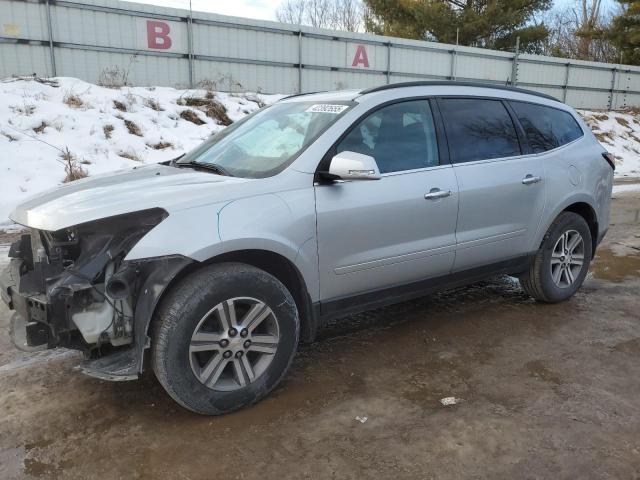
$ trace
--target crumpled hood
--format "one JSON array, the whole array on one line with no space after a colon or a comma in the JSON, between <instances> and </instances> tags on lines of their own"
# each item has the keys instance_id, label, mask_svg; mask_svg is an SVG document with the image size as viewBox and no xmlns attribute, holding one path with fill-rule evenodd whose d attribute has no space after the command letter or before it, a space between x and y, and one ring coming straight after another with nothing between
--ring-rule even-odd
<instances>
[{"instance_id":1,"label":"crumpled hood","mask_svg":"<svg viewBox=\"0 0 640 480\"><path fill-rule=\"evenodd\" d=\"M38 194L16 207L10 216L15 223L34 228L52 231L111 216L158 207L170 212L181 208L221 201L237 192L239 187L253 180L222 176L207 172L197 171L187 168L178 168L162 165L150 165L84 179Z\"/></svg>"}]
</instances>

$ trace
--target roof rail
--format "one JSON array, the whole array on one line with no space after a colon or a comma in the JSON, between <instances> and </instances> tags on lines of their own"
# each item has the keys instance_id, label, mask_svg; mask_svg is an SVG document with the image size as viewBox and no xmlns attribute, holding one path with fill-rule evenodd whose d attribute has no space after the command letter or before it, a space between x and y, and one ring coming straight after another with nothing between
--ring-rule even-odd
<instances>
[{"instance_id":1,"label":"roof rail","mask_svg":"<svg viewBox=\"0 0 640 480\"><path fill-rule=\"evenodd\" d=\"M550 95L545 94L525 89L509 86L492 84L480 82L456 81L436 81L423 81L403 82L388 84L362 90L359 94L363 95L375 92L397 88L419 86L461 86L487 88L517 92L532 95L551 100L558 101L558 99Z\"/></svg>"},{"instance_id":2,"label":"roof rail","mask_svg":"<svg viewBox=\"0 0 640 480\"><path fill-rule=\"evenodd\" d=\"M319 93L323 93L326 91L314 91L316 92L312 92L298 93L294 94L283 97L282 98L277 101L279 101L291 98L307 95L310 95Z\"/></svg>"}]
</instances>

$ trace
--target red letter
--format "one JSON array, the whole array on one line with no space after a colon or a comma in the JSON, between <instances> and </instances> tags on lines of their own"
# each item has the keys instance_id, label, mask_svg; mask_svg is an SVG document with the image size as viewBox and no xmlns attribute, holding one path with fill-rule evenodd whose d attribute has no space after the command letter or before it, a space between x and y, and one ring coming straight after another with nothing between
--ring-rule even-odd
<instances>
[{"instance_id":1,"label":"red letter","mask_svg":"<svg viewBox=\"0 0 640 480\"><path fill-rule=\"evenodd\" d=\"M367 54L366 49L364 45L358 45L352 64L353 67L357 67L360 63L364 67L369 68L369 63Z\"/></svg>"},{"instance_id":2,"label":"red letter","mask_svg":"<svg viewBox=\"0 0 640 480\"><path fill-rule=\"evenodd\" d=\"M168 24L164 22L147 20L147 26L148 48L155 49L170 49L172 45L172 42L169 36L170 28Z\"/></svg>"}]
</instances>

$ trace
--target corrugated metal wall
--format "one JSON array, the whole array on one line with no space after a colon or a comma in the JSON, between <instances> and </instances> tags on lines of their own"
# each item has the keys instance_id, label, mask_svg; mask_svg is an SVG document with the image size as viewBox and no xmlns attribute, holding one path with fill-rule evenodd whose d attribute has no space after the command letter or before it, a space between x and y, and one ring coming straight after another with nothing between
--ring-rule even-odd
<instances>
[{"instance_id":1,"label":"corrugated metal wall","mask_svg":"<svg viewBox=\"0 0 640 480\"><path fill-rule=\"evenodd\" d=\"M191 21L188 11L110 0L61 1L57 0L0 0L0 77L27 74L73 76L97 83L106 69L116 67L127 74L129 84L186 87L212 81L219 90L260 91L267 93L293 93L333 89L368 87L393 82L428 79L474 80L502 84L512 84L550 94L576 107L600 109L615 109L640 105L640 67L634 67L511 53L356 33L340 32L195 12Z\"/></svg>"}]
</instances>

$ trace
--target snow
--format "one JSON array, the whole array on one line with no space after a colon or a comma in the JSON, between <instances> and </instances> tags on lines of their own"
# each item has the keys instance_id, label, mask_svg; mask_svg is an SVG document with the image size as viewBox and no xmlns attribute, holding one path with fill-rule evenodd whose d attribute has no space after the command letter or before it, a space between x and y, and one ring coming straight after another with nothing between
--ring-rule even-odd
<instances>
[{"instance_id":1,"label":"snow","mask_svg":"<svg viewBox=\"0 0 640 480\"><path fill-rule=\"evenodd\" d=\"M616 159L616 170L615 174L617 178L628 177L640 177L640 110L625 112L605 112L583 111L579 112L592 130L605 149L614 155Z\"/></svg>"},{"instance_id":2,"label":"snow","mask_svg":"<svg viewBox=\"0 0 640 480\"><path fill-rule=\"evenodd\" d=\"M636 192L636 191L640 192L640 183L638 184L628 184L614 185L613 188L613 194L617 194L631 192Z\"/></svg>"},{"instance_id":3,"label":"snow","mask_svg":"<svg viewBox=\"0 0 640 480\"><path fill-rule=\"evenodd\" d=\"M193 148L209 136L225 127L216 119L206 115L206 107L191 107L181 104L186 99L212 97L224 106L230 119L236 121L260 107L259 103L269 104L278 100L282 95L232 94L202 90L180 90L164 87L124 87L117 89L101 87L74 78L58 77L56 87L29 79L6 79L0 83L0 227L11 225L7 217L14 207L32 195L61 184L66 177L65 162L60 156L68 150L79 167L91 175L172 159ZM632 113L580 111L605 148L617 157L616 177L640 177L640 113ZM181 113L190 109L203 124L197 125L181 117ZM119 110L114 101L119 103L126 111Z\"/></svg>"},{"instance_id":4,"label":"snow","mask_svg":"<svg viewBox=\"0 0 640 480\"><path fill-rule=\"evenodd\" d=\"M209 136L224 128L215 118L208 117L203 108L183 106L177 102L193 97L206 98L207 90L180 90L163 87L127 87L112 89L90 84L75 78L57 77L58 88L27 79L0 81L0 221L0 226L9 224L8 216L15 206L34 194L61 184L66 176L65 163L61 156L66 149L75 157L79 167L85 169L90 176L147 163L160 162L174 158L198 145ZM230 119L236 121L260 107L257 101L268 104L280 99L281 95L211 93L224 106ZM204 124L197 125L180 117L180 113L191 109ZM130 133L125 121L133 122L139 128L141 136ZM73 96L79 97L82 105L73 105L68 99ZM171 146L157 150L152 147L162 142ZM120 102L127 110L122 111L115 107L114 101ZM108 134L105 130L110 124L114 129ZM161 110L153 109L155 102Z\"/></svg>"}]
</instances>

